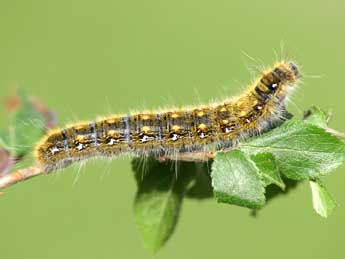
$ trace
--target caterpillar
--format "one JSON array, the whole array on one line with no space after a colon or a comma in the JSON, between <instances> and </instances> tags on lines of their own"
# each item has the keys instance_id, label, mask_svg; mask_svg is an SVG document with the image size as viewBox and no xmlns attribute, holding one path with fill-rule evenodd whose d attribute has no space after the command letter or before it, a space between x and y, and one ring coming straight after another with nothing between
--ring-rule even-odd
<instances>
[{"instance_id":1,"label":"caterpillar","mask_svg":"<svg viewBox=\"0 0 345 259\"><path fill-rule=\"evenodd\" d=\"M35 157L38 164L46 172L65 167L75 162L98 156L114 156L130 152L140 155L153 155L157 157L167 154L191 152L213 147L217 150L232 146L243 138L252 136L269 129L273 124L283 120L287 97L296 86L300 77L299 69L295 63L282 61L276 64L273 68L263 71L261 76L240 95L236 97L229 98L222 102L192 108L136 113L125 115L114 115L94 121L80 122L67 126L63 129L56 129L49 132L35 147Z\"/></svg>"}]
</instances>

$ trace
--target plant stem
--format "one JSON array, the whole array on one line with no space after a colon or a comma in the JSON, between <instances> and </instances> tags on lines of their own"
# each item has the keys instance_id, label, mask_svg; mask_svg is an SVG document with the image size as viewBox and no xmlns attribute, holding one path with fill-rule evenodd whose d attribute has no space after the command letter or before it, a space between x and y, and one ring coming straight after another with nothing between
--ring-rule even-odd
<instances>
[{"instance_id":1,"label":"plant stem","mask_svg":"<svg viewBox=\"0 0 345 259\"><path fill-rule=\"evenodd\" d=\"M8 187L17 183L28 179L45 173L42 169L42 168L36 166L32 166L27 168L21 169L17 171L6 175L0 178L0 190Z\"/></svg>"},{"instance_id":2,"label":"plant stem","mask_svg":"<svg viewBox=\"0 0 345 259\"><path fill-rule=\"evenodd\" d=\"M327 132L328 132L342 139L345 139L345 133L340 132L330 128L326 128Z\"/></svg>"}]
</instances>

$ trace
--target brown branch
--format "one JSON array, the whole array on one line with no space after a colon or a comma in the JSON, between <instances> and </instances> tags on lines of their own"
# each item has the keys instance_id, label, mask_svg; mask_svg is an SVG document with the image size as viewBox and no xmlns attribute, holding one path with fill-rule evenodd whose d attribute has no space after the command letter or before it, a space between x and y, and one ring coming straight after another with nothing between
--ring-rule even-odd
<instances>
[{"instance_id":1,"label":"brown branch","mask_svg":"<svg viewBox=\"0 0 345 259\"><path fill-rule=\"evenodd\" d=\"M32 167L25 168L6 175L0 178L0 190L1 190L17 183L28 179L45 173L42 169L42 168L36 166L32 166ZM2 194L4 193L0 193L0 195Z\"/></svg>"}]
</instances>

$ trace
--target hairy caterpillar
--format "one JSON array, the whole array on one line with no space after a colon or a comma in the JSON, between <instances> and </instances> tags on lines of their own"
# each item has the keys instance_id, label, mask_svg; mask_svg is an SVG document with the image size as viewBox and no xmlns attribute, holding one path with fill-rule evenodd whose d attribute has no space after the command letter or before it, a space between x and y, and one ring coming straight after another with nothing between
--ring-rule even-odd
<instances>
[{"instance_id":1,"label":"hairy caterpillar","mask_svg":"<svg viewBox=\"0 0 345 259\"><path fill-rule=\"evenodd\" d=\"M190 108L167 111L162 111L110 116L96 121L88 122L79 122L62 129L57 129L50 132L39 142L35 149L35 156L39 165L46 172L65 167L74 162L97 156L111 156L131 152L142 155L153 155L158 157L168 154L197 151L213 146L218 150L231 146L241 138L254 135L264 130L269 129L272 124L282 120L283 114L287 97L295 87L300 76L297 66L292 62L280 62L271 69L264 71L259 79L238 97L228 99L220 103L215 103L195 108Z\"/></svg>"}]
</instances>

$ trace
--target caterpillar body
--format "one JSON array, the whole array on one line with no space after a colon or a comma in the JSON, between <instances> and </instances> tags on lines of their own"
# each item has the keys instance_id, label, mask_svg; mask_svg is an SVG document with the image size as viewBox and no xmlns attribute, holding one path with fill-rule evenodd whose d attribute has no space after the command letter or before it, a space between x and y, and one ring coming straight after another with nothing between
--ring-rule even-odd
<instances>
[{"instance_id":1,"label":"caterpillar body","mask_svg":"<svg viewBox=\"0 0 345 259\"><path fill-rule=\"evenodd\" d=\"M114 115L96 121L82 122L67 126L63 129L56 129L49 132L38 144L35 149L35 157L39 166L46 172L65 167L74 162L97 156L115 156L119 154L131 152L141 155L163 156L169 154L198 151L211 146L220 149L232 146L242 138L254 135L270 128L271 124L282 120L286 100L289 94L295 87L300 76L298 68L293 62L280 62L271 69L263 71L260 78L238 97L230 98L222 102L194 108L178 109L167 111L147 112L124 115Z\"/></svg>"}]
</instances>

